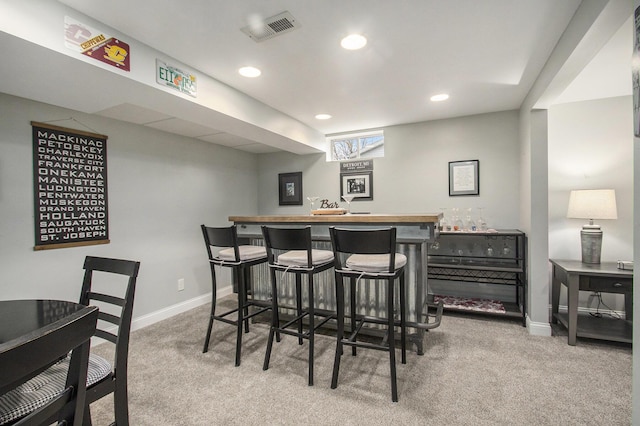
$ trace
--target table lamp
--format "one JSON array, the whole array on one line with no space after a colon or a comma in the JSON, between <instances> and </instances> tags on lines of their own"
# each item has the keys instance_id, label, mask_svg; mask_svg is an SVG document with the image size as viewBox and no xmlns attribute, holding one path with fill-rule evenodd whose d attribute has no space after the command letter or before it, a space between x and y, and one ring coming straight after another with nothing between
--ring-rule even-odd
<instances>
[{"instance_id":1,"label":"table lamp","mask_svg":"<svg viewBox=\"0 0 640 426\"><path fill-rule=\"evenodd\" d=\"M567 214L567 218L589 219L589 223L584 225L581 231L582 263L591 264L599 264L601 257L601 250L603 233L599 225L594 224L594 219L617 219L617 212L615 194L615 190L611 189L604 189L600 190L571 190Z\"/></svg>"}]
</instances>

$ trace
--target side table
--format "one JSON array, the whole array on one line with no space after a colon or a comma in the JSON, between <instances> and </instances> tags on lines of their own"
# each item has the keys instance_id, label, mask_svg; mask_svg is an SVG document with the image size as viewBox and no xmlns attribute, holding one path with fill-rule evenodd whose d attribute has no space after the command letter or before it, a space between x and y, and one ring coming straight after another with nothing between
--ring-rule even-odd
<instances>
[{"instance_id":1,"label":"side table","mask_svg":"<svg viewBox=\"0 0 640 426\"><path fill-rule=\"evenodd\" d=\"M574 260L561 260L549 259L553 267L552 280L552 322L556 324L559 320L568 330L568 345L576 345L576 336L630 343L632 342L633 296L633 271L618 269L616 262L603 262L599 264L587 264ZM579 291L585 291L624 294L626 320L603 317L595 317L588 315L578 315L578 299ZM566 285L568 294L567 301L568 314L558 312L560 289L562 284Z\"/></svg>"}]
</instances>

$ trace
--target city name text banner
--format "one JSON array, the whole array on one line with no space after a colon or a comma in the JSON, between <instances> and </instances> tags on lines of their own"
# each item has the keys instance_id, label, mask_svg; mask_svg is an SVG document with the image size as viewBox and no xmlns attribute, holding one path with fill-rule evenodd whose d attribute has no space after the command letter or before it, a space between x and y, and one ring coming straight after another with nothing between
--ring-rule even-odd
<instances>
[{"instance_id":1,"label":"city name text banner","mask_svg":"<svg viewBox=\"0 0 640 426\"><path fill-rule=\"evenodd\" d=\"M107 136L31 121L33 138L35 250L39 250L109 243L107 180Z\"/></svg>"}]
</instances>

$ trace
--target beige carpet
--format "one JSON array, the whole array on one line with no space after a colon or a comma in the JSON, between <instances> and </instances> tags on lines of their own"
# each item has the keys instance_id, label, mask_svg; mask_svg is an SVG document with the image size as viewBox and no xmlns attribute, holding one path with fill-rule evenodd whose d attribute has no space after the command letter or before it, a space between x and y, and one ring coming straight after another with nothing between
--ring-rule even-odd
<instances>
[{"instance_id":1,"label":"beige carpet","mask_svg":"<svg viewBox=\"0 0 640 426\"><path fill-rule=\"evenodd\" d=\"M294 337L283 336L283 342L274 344L270 369L263 372L262 366L268 331L265 323L253 324L245 338L241 367L234 367L235 329L231 326L216 322L209 352L203 355L202 350L209 309L206 305L132 333L129 374L130 382L129 406L131 426L162 425L391 425L629 425L631 421L631 346L579 339L576 347L567 345L566 333L559 329L558 335L550 338L530 336L518 321L489 317L444 315L442 326L425 334L425 356L409 353L407 365L398 364L399 403L391 403L387 353L361 350L355 358L344 351L338 389L329 389L335 344L334 339L327 335L317 336L315 386L307 386L307 343L300 347ZM94 425L103 426L113 421L111 397L92 404ZM93 349L106 356L106 344ZM231 296L221 302L228 306L234 303Z\"/></svg>"}]
</instances>

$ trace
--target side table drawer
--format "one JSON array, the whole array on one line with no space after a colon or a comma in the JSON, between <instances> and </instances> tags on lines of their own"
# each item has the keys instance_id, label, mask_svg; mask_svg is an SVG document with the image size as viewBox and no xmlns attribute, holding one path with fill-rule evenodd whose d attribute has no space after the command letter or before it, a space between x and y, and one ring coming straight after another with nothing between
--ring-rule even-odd
<instances>
[{"instance_id":1,"label":"side table drawer","mask_svg":"<svg viewBox=\"0 0 640 426\"><path fill-rule=\"evenodd\" d=\"M613 277L581 276L580 289L582 290L612 293L630 293L633 287L632 280L633 279L621 277Z\"/></svg>"}]
</instances>

